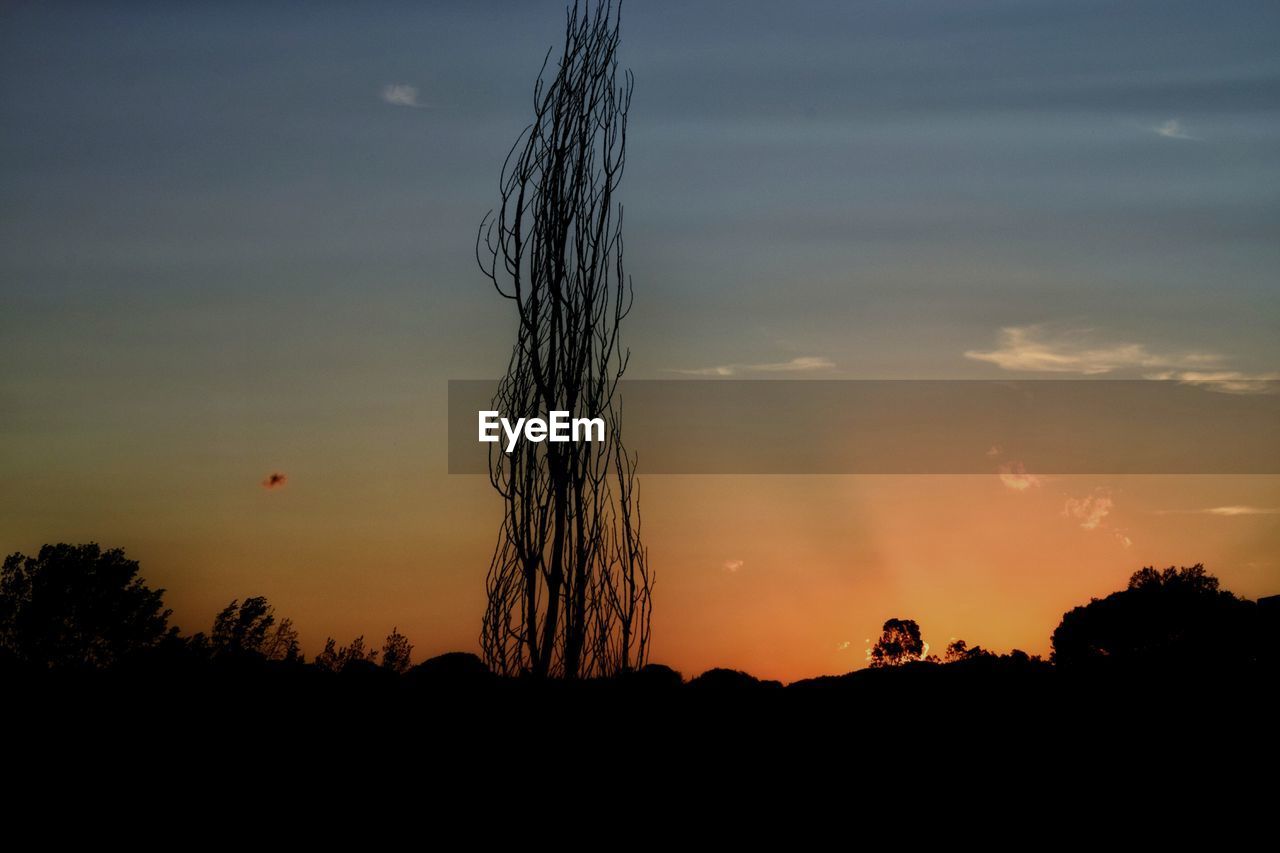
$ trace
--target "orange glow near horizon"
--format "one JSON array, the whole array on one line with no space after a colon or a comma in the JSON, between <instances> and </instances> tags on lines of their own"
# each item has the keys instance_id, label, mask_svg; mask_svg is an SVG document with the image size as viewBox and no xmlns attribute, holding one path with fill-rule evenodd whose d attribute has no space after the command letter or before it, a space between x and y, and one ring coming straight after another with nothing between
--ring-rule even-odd
<instances>
[{"instance_id":1,"label":"orange glow near horizon","mask_svg":"<svg viewBox=\"0 0 1280 853\"><path fill-rule=\"evenodd\" d=\"M956 637L991 650L1048 655L1050 635L1065 610L1121 588L1140 567L1202 563L1235 593L1251 598L1280 592L1280 566L1274 561L1280 539L1280 477L1040 477L1034 487L1016 488L993 476L647 477L640 482L645 534L656 574L653 659L691 676L718 665L784 681L862 668L867 642L890 616L915 619L935 652ZM344 642L359 634L377 645L394 624L414 642L416 660L451 650L476 651L485 575L500 507L483 477L432 478L435 486L315 470L302 486L247 502L187 503L188 516L159 500L150 514L138 507L85 524L85 539L125 547L153 586L163 586L176 623L187 633L208 629L215 612L232 599L265 593L281 615L292 616L310 656L331 636ZM1219 507L1249 507L1266 512L1212 512Z\"/></svg>"}]
</instances>

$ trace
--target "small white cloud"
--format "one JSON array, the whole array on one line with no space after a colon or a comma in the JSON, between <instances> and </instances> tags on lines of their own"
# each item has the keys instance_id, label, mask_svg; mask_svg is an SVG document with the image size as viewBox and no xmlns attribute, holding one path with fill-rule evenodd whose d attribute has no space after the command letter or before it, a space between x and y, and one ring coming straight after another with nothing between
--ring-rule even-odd
<instances>
[{"instance_id":1,"label":"small white cloud","mask_svg":"<svg viewBox=\"0 0 1280 853\"><path fill-rule=\"evenodd\" d=\"M848 650L851 646L851 642L846 640L841 643L837 646L837 651L841 651Z\"/></svg>"},{"instance_id":2,"label":"small white cloud","mask_svg":"<svg viewBox=\"0 0 1280 853\"><path fill-rule=\"evenodd\" d=\"M1081 529L1090 530L1095 530L1103 526L1103 522L1110 513L1114 505L1113 499L1104 492L1099 492L1093 495L1082 498L1068 498L1065 502L1062 514L1066 517L1072 518L1079 521Z\"/></svg>"},{"instance_id":3,"label":"small white cloud","mask_svg":"<svg viewBox=\"0 0 1280 853\"><path fill-rule=\"evenodd\" d=\"M730 573L737 573L744 565L744 561L739 559L725 561L722 566L724 570Z\"/></svg>"},{"instance_id":4,"label":"small white cloud","mask_svg":"<svg viewBox=\"0 0 1280 853\"><path fill-rule=\"evenodd\" d=\"M992 445L986 452L986 456L993 458L1000 456L1002 452L1002 449L1000 445Z\"/></svg>"},{"instance_id":5,"label":"small white cloud","mask_svg":"<svg viewBox=\"0 0 1280 853\"><path fill-rule=\"evenodd\" d=\"M387 84L381 92L381 98L384 102L396 106L415 108L424 106L418 102L418 89L410 84Z\"/></svg>"},{"instance_id":6,"label":"small white cloud","mask_svg":"<svg viewBox=\"0 0 1280 853\"><path fill-rule=\"evenodd\" d=\"M1043 479L1027 472L1023 463L1017 461L1000 465L998 469L999 480L1008 488L1018 492L1023 492L1033 488L1037 488L1042 485Z\"/></svg>"},{"instance_id":7,"label":"small white cloud","mask_svg":"<svg viewBox=\"0 0 1280 853\"><path fill-rule=\"evenodd\" d=\"M824 357L808 356L810 357L797 357L785 362L748 364L736 363L702 368L684 369L670 369L666 372L694 376L725 377L755 373L798 373L831 370L835 368L835 364L829 359Z\"/></svg>"},{"instance_id":8,"label":"small white cloud","mask_svg":"<svg viewBox=\"0 0 1280 853\"><path fill-rule=\"evenodd\" d=\"M1197 137L1190 135L1178 119L1170 119L1162 123L1154 126L1150 129L1161 137L1173 139L1188 140L1197 140Z\"/></svg>"}]
</instances>

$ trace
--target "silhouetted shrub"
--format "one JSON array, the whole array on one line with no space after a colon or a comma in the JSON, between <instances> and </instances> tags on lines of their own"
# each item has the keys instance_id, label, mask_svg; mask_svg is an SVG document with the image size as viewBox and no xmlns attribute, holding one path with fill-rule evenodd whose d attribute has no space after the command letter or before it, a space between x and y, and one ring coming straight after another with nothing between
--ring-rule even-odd
<instances>
[{"instance_id":1,"label":"silhouetted shrub","mask_svg":"<svg viewBox=\"0 0 1280 853\"><path fill-rule=\"evenodd\" d=\"M958 639L949 643L942 661L948 664L982 659L995 656L993 654L985 650L980 646L969 647L964 639Z\"/></svg>"},{"instance_id":2,"label":"silhouetted shrub","mask_svg":"<svg viewBox=\"0 0 1280 853\"><path fill-rule=\"evenodd\" d=\"M394 626L392 631L385 640L382 649L381 667L401 675L408 670L411 664L412 645L405 636L399 632Z\"/></svg>"},{"instance_id":3,"label":"silhouetted shrub","mask_svg":"<svg viewBox=\"0 0 1280 853\"><path fill-rule=\"evenodd\" d=\"M348 646L336 647L336 641L331 637L327 638L325 647L320 654L316 656L314 663L316 667L333 672L342 672L354 665L361 664L373 665L376 661L378 653L375 649L365 649L363 634L353 640Z\"/></svg>"},{"instance_id":4,"label":"silhouetted shrub","mask_svg":"<svg viewBox=\"0 0 1280 853\"><path fill-rule=\"evenodd\" d=\"M726 668L714 668L703 673L688 682L688 686L696 688L712 688L723 689L773 687L782 687L781 683L775 680L761 680L745 672Z\"/></svg>"},{"instance_id":5,"label":"silhouetted shrub","mask_svg":"<svg viewBox=\"0 0 1280 853\"><path fill-rule=\"evenodd\" d=\"M632 678L646 687L660 688L679 687L683 685L683 678L681 673L670 667L660 664L648 664L632 674Z\"/></svg>"},{"instance_id":6,"label":"silhouetted shrub","mask_svg":"<svg viewBox=\"0 0 1280 853\"><path fill-rule=\"evenodd\" d=\"M681 687L684 683L681 673L667 666L659 664L648 664L638 670L623 672L603 679L603 684L631 689L648 690L663 690Z\"/></svg>"},{"instance_id":7,"label":"silhouetted shrub","mask_svg":"<svg viewBox=\"0 0 1280 853\"><path fill-rule=\"evenodd\" d=\"M481 686L495 683L498 679L476 654L461 652L450 652L428 659L409 670L407 676L414 685L435 687L446 686Z\"/></svg>"}]
</instances>

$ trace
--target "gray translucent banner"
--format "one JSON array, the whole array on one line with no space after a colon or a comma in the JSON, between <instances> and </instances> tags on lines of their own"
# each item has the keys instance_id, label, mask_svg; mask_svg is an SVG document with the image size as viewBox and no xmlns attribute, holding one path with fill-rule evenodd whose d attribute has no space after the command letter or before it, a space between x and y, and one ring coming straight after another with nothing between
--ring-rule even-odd
<instances>
[{"instance_id":1,"label":"gray translucent banner","mask_svg":"<svg viewBox=\"0 0 1280 853\"><path fill-rule=\"evenodd\" d=\"M637 455L640 474L970 474L1024 471L1039 474L1278 474L1280 463L1280 382L1254 383L1248 393L1228 393L1215 386L1144 380L795 380L633 380L620 383L624 444ZM497 381L449 381L449 473L487 473L489 453L505 447L478 441L478 411L490 409ZM512 420L527 413L500 413Z\"/></svg>"}]
</instances>

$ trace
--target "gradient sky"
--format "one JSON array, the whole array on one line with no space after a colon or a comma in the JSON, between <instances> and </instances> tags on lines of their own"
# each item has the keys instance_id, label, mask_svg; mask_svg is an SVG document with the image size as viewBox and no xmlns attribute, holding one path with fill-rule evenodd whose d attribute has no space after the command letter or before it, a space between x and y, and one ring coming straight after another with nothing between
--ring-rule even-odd
<instances>
[{"instance_id":1,"label":"gradient sky","mask_svg":"<svg viewBox=\"0 0 1280 853\"><path fill-rule=\"evenodd\" d=\"M203 630L228 599L264 593L300 626L306 648L401 627L423 654L476 647L485 573L501 506L483 478L445 475L445 381L499 376L506 363L515 319L474 268L474 228L497 197L497 167L529 115L532 77L563 26L561 2L458 2L354 6L11 3L0 14L0 551L32 551L48 540L123 545L166 596L184 630ZM628 260L639 302L625 329L634 376L853 377L1217 377L1247 383L1280 370L1280 15L1276 3L1093 2L631 3L624 12L622 59L637 75L623 196ZM1062 610L1114 589L1141 565L1204 562L1238 593L1280 593L1280 486L1275 478L1003 478L991 477L644 478L645 525L657 573L654 657L691 673L719 664L786 679L861 666L865 641L888 616L917 617L935 648L957 635L990 648L1043 652ZM288 474L283 488L261 487L271 471Z\"/></svg>"}]
</instances>

